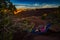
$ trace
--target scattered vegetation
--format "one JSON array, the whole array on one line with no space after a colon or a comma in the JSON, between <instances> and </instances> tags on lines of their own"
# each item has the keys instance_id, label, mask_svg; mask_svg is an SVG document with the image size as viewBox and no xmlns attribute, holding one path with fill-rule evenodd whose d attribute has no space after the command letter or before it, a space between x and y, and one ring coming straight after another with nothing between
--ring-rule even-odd
<instances>
[{"instance_id":1,"label":"scattered vegetation","mask_svg":"<svg viewBox=\"0 0 60 40\"><path fill-rule=\"evenodd\" d=\"M19 30L20 31L26 31L27 29L27 32L31 32L31 31L35 24L33 23L31 23L27 20L26 19L21 21L20 22L15 24L14 26L12 20L14 18L12 18L14 15L14 11L16 11L16 9L15 5L14 5L8 0L0 0L0 40L12 40L13 36L13 33ZM55 13L51 13L40 15L39 16L41 16L41 19L44 20L49 19L46 21L50 21L52 24L53 25L58 25L59 28L60 26L60 5L56 13L54 14ZM31 14L32 16L34 15L32 14ZM28 12L27 15L29 12L28 10ZM33 11L32 12L33 14ZM34 12L35 12L35 11L34 10ZM25 13L26 13L26 12L25 11ZM39 14L40 14L40 13L39 12ZM24 13L24 15L25 15L25 14ZM30 15L29 14L29 16L30 16ZM38 15L37 15L37 16L38 16Z\"/></svg>"}]
</instances>

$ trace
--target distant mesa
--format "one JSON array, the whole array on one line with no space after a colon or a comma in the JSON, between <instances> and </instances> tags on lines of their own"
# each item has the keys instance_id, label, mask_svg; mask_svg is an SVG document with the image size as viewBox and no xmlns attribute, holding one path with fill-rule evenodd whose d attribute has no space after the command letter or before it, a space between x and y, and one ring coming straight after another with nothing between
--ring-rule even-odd
<instances>
[{"instance_id":1,"label":"distant mesa","mask_svg":"<svg viewBox=\"0 0 60 40\"><path fill-rule=\"evenodd\" d=\"M37 13L41 13L39 14L44 13L49 13L54 12L58 10L58 7L53 7L55 8L37 8L33 9L27 8L28 9L24 8L20 8L16 10L18 11L14 11L14 14L23 13L25 13L23 12L24 10L26 14L27 13L29 12L32 13L30 12Z\"/></svg>"}]
</instances>

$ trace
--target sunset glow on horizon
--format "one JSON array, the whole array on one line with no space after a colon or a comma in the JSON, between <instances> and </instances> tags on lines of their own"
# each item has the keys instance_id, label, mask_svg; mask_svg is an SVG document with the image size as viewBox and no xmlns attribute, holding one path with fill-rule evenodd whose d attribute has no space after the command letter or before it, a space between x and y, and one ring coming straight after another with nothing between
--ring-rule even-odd
<instances>
[{"instance_id":1,"label":"sunset glow on horizon","mask_svg":"<svg viewBox=\"0 0 60 40\"><path fill-rule=\"evenodd\" d=\"M49 8L56 7L60 6L60 0L10 0L16 7L17 8L28 8L26 9L30 8L28 9L40 8Z\"/></svg>"},{"instance_id":2,"label":"sunset glow on horizon","mask_svg":"<svg viewBox=\"0 0 60 40\"><path fill-rule=\"evenodd\" d=\"M17 9L17 12L14 11L15 14L20 13L18 12L26 11L26 9L34 9L47 8L52 8L60 6L60 0L10 0L13 4L13 6L14 4Z\"/></svg>"}]
</instances>

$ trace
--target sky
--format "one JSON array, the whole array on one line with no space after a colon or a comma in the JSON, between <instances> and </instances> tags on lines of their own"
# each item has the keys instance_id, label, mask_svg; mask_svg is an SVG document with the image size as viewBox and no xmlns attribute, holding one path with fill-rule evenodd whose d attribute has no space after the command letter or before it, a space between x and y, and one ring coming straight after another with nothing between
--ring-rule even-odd
<instances>
[{"instance_id":1,"label":"sky","mask_svg":"<svg viewBox=\"0 0 60 40\"><path fill-rule=\"evenodd\" d=\"M48 8L60 6L60 0L10 0L15 6L16 4L16 8Z\"/></svg>"}]
</instances>

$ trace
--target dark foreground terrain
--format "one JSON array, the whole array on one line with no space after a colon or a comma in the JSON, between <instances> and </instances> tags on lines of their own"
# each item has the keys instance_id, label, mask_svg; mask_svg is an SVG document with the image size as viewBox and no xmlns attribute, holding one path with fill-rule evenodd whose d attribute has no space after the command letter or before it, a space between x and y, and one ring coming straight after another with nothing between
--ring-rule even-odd
<instances>
[{"instance_id":1,"label":"dark foreground terrain","mask_svg":"<svg viewBox=\"0 0 60 40\"><path fill-rule=\"evenodd\" d=\"M23 32L22 33L18 32L14 34L13 39L14 40L60 40L60 33L58 32L54 33L56 32L49 32L41 34L35 34Z\"/></svg>"}]
</instances>

